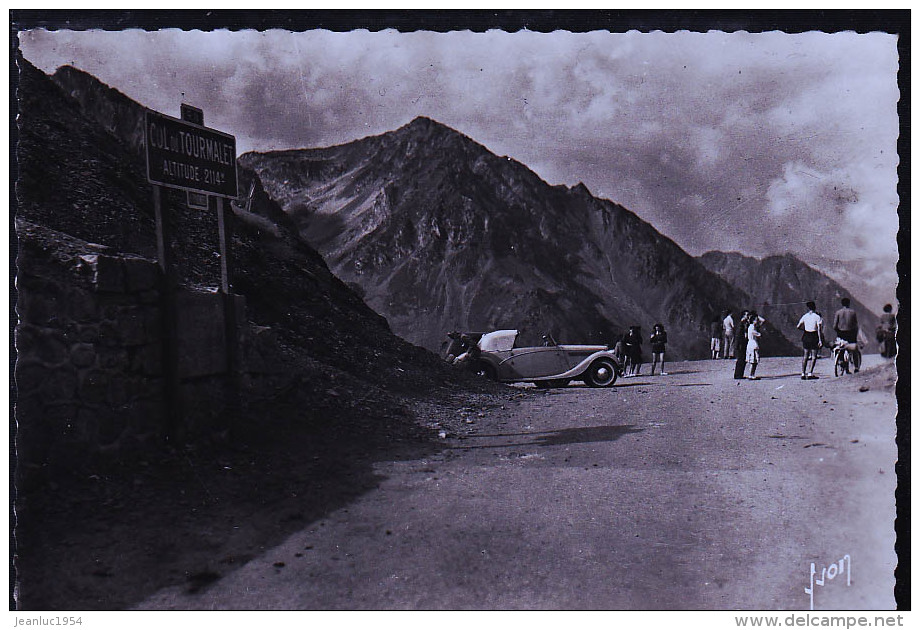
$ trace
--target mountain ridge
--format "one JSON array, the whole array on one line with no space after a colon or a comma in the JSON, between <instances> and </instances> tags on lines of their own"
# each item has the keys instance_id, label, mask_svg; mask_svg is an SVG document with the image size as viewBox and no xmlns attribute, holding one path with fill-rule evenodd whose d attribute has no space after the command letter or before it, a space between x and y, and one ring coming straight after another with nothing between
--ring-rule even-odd
<instances>
[{"instance_id":1,"label":"mountain ridge","mask_svg":"<svg viewBox=\"0 0 920 630\"><path fill-rule=\"evenodd\" d=\"M878 316L832 278L815 269L790 252L758 258L734 252L709 251L698 258L708 268L762 301L760 310L778 326L789 339L799 334L794 327L805 310L805 301L815 300L818 311L828 323L828 334L833 335L832 325L833 313L841 307L840 300L845 297L849 297L864 333L870 341L874 339L875 329L879 321Z\"/></svg>"},{"instance_id":2,"label":"mountain ridge","mask_svg":"<svg viewBox=\"0 0 920 630\"><path fill-rule=\"evenodd\" d=\"M675 357L706 356L708 317L726 307L748 301L748 297L692 259L679 246L619 204L594 197L583 183L571 187L550 185L520 162L496 155L462 133L428 118L417 118L393 131L333 147L244 154L239 161L257 173L269 193L298 225L302 237L319 249L338 276L364 286L369 304L385 315L399 335L434 350L449 329L517 328L533 343L546 331L570 341L612 343L629 325L640 324L647 330L660 321L674 328L672 350ZM775 351L790 353L790 341L778 337L772 345Z\"/></svg>"}]
</instances>

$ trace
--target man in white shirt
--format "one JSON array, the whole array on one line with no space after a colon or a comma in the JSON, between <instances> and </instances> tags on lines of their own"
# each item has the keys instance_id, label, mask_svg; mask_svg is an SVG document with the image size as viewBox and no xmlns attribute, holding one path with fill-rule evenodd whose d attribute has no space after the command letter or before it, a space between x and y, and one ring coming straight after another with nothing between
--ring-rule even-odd
<instances>
[{"instance_id":1,"label":"man in white shirt","mask_svg":"<svg viewBox=\"0 0 920 630\"><path fill-rule=\"evenodd\" d=\"M801 379L806 380L817 379L818 377L814 375L814 370L816 363L818 350L822 345L820 332L823 324L823 320L816 312L816 304L812 301L805 303L809 311L801 317L796 327L803 330L802 340L804 352ZM807 370L810 361L811 370Z\"/></svg>"},{"instance_id":2,"label":"man in white shirt","mask_svg":"<svg viewBox=\"0 0 920 630\"><path fill-rule=\"evenodd\" d=\"M723 358L735 358L734 345L735 325L732 316L732 311L728 310L723 321Z\"/></svg>"}]
</instances>

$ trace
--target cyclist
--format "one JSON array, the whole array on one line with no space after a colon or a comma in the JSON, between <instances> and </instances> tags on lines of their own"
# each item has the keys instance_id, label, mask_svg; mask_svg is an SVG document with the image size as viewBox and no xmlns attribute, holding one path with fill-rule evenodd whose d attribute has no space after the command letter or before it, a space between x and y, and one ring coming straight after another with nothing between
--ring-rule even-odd
<instances>
[{"instance_id":1,"label":"cyclist","mask_svg":"<svg viewBox=\"0 0 920 630\"><path fill-rule=\"evenodd\" d=\"M848 343L851 356L854 366L854 372L859 372L861 364L861 353L858 346L858 334L859 326L856 312L850 306L850 298L843 298L841 301L842 308L835 313L834 322L834 329L838 338L842 339Z\"/></svg>"}]
</instances>

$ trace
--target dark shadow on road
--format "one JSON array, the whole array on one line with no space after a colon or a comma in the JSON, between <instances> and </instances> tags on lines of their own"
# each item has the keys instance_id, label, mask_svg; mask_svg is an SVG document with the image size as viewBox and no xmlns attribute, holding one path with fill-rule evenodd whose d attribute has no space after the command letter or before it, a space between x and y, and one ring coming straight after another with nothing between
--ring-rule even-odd
<instances>
[{"instance_id":1,"label":"dark shadow on road","mask_svg":"<svg viewBox=\"0 0 920 630\"><path fill-rule=\"evenodd\" d=\"M358 499L386 479L373 470L374 462L416 459L439 451L438 446L412 436L379 437L354 430L347 437L337 431L299 430L295 421L279 424L277 435L257 441L243 438L221 447L152 448L142 457L79 469L57 486L19 498L19 608L26 610L117 610L131 607L163 587L182 586L188 594L201 594L227 574L296 532ZM273 431L263 423L263 433Z\"/></svg>"},{"instance_id":2,"label":"dark shadow on road","mask_svg":"<svg viewBox=\"0 0 920 630\"><path fill-rule=\"evenodd\" d=\"M521 438L516 440L504 440L500 443L464 445L452 445L447 448L459 450L495 448L503 448L519 446L551 446L571 444L614 441L625 435L640 432L645 430L634 425L603 425L591 427L575 427L543 432L517 433L485 434L471 436L465 439L498 438Z\"/></svg>"},{"instance_id":3,"label":"dark shadow on road","mask_svg":"<svg viewBox=\"0 0 920 630\"><path fill-rule=\"evenodd\" d=\"M686 383L684 384L678 384L679 387L695 387L708 386L712 386L712 383Z\"/></svg>"},{"instance_id":4,"label":"dark shadow on road","mask_svg":"<svg viewBox=\"0 0 920 630\"><path fill-rule=\"evenodd\" d=\"M764 376L760 376L760 380L770 380L785 379L794 377L796 378L800 378L800 373L790 373L788 374L772 375Z\"/></svg>"}]
</instances>

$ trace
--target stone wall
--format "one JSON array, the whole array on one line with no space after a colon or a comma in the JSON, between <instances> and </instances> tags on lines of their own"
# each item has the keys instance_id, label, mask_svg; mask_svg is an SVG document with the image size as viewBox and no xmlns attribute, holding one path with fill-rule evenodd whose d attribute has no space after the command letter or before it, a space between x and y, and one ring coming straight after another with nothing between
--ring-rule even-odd
<instances>
[{"instance_id":1,"label":"stone wall","mask_svg":"<svg viewBox=\"0 0 920 630\"><path fill-rule=\"evenodd\" d=\"M159 266L153 260L110 253L104 248L35 226L19 225L20 249L17 268L16 389L17 454L23 473L97 454L123 454L163 440L170 427L168 420L167 374L164 368L164 317ZM178 405L181 412L180 438L193 439L225 431L229 416L239 411L239 376L228 379L223 317L223 294L182 287L175 298L178 345ZM244 298L233 296L240 333L237 340L240 371L261 375L280 372L273 350L275 341L270 330L247 325Z\"/></svg>"},{"instance_id":2,"label":"stone wall","mask_svg":"<svg viewBox=\"0 0 920 630\"><path fill-rule=\"evenodd\" d=\"M16 309L19 319L16 334L17 363L15 373L17 392L18 454L23 465L39 466L89 450L111 450L160 438L162 433L162 405L164 388L158 270L155 262L136 258L122 258L87 252L69 260L37 259L34 244L24 244L17 279L18 296Z\"/></svg>"}]
</instances>

